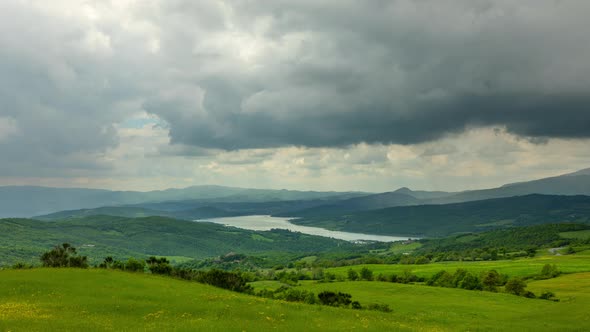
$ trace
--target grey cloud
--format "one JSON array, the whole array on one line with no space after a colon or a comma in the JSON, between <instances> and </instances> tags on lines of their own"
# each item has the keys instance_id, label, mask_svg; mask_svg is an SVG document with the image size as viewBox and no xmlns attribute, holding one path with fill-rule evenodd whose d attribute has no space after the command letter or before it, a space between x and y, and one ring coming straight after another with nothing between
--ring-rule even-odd
<instances>
[{"instance_id":1,"label":"grey cloud","mask_svg":"<svg viewBox=\"0 0 590 332\"><path fill-rule=\"evenodd\" d=\"M318 2L304 1L241 1L226 3L233 6L232 23L243 32L273 45L289 48L293 51L285 54L271 47L263 48L255 64L242 64L227 55L237 50L231 48L213 59L197 61L199 68L205 68L208 61L220 68L216 72L186 69L194 84L205 92L202 105L160 105L156 99L146 103L146 109L160 116L170 124L172 142L225 149L262 148L292 145L315 147L324 146L344 146L361 142L411 144L435 140L447 134L479 126L505 126L509 132L537 139L556 137L571 138L590 137L590 66L587 59L590 54L585 13L590 5L584 2L524 1L516 3L505 1L458 1L451 4L434 1L383 1L367 4L354 1ZM191 119L174 117L177 109L184 106ZM270 26L262 32L255 32L261 21ZM165 31L171 40L176 31Z\"/></svg>"},{"instance_id":2,"label":"grey cloud","mask_svg":"<svg viewBox=\"0 0 590 332\"><path fill-rule=\"evenodd\" d=\"M115 125L140 110L123 106L131 100L167 122L173 147L160 151L164 155L208 156L220 149L229 150L290 146L341 147L364 142L374 144L411 144L434 141L450 133L459 133L470 127L498 126L539 143L555 137L590 138L590 46L586 14L590 9L590 3L581 1L421 1L275 1L253 0L207 2L176 0L135 3L119 13L100 0L84 2L99 11L98 19L88 19L81 15L60 15L25 2L0 2L0 119L10 119L11 135L0 135L0 153L16 163L43 163L92 169L92 158L119 144ZM64 4L76 12L76 4ZM109 167L97 161L95 168ZM379 157L366 156L367 162Z\"/></svg>"}]
</instances>

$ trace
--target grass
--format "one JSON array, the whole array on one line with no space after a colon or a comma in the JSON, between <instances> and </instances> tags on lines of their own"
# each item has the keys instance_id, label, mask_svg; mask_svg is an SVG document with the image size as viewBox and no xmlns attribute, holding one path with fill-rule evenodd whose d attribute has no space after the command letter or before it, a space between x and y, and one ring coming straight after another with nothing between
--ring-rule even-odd
<instances>
[{"instance_id":1,"label":"grass","mask_svg":"<svg viewBox=\"0 0 590 332\"><path fill-rule=\"evenodd\" d=\"M512 260L487 261L467 262L440 262L422 265L407 265L397 264L393 265L385 264L371 264L339 267L326 269L326 271L345 277L350 268L359 272L361 268L366 267L373 271L373 275L383 274L388 275L395 274L399 275L409 269L412 273L422 277L429 277L441 270L446 270L451 273L460 268L476 273L493 269L502 274L506 274L510 276L532 276L539 273L545 264L556 264L561 271L565 273L590 272L590 252L586 251L571 255L564 255L560 256L550 255L543 255L532 258L524 258Z\"/></svg>"},{"instance_id":2,"label":"grass","mask_svg":"<svg viewBox=\"0 0 590 332\"><path fill-rule=\"evenodd\" d=\"M563 298L562 302L554 302L536 299L528 299L507 294L423 286L424 285L408 285L379 282L355 282L323 283L307 282L303 287L316 293L324 290L341 291L352 294L353 299L359 301L363 304L376 303L389 305L396 316L402 317L412 326L437 326L459 331L488 330L522 331L567 330L590 330L590 321L586 312L590 305L590 273L568 275L555 279L531 282L529 288L538 294L547 290L553 291L558 297Z\"/></svg>"},{"instance_id":3,"label":"grass","mask_svg":"<svg viewBox=\"0 0 590 332\"><path fill-rule=\"evenodd\" d=\"M424 286L426 285L409 285L372 281L320 283L313 281L304 281L297 287L318 293L322 291L339 291L351 294L353 299L365 306L372 303L387 304L393 311L392 315L403 319L403 323L413 327L433 326L440 330L465 331L585 331L590 330L590 320L586 309L590 307L590 273L575 273L553 279L529 282L528 289L539 295L546 291L553 291L560 299L560 303L537 299L529 299L508 294ZM279 283L257 282L252 285L257 289L278 287Z\"/></svg>"},{"instance_id":4,"label":"grass","mask_svg":"<svg viewBox=\"0 0 590 332\"><path fill-rule=\"evenodd\" d=\"M525 331L581 331L590 329L590 321L587 316L587 309L590 305L590 273L569 274L554 279L530 282L528 288L538 294L544 291L552 291L560 298L560 302L524 298L506 294L380 282L347 282L321 283L306 281L299 287L316 292L331 290L347 292L364 305L372 303L387 304L393 309L392 313L326 307L271 300L235 293L201 284L157 276L96 269L85 270L69 269L35 269L31 270L0 270L0 331L45 331L49 330L70 331L137 331L193 331L197 330L220 331L250 331L273 330L300 331L327 330L356 330L471 331L486 330ZM259 287L274 287L277 282L255 283Z\"/></svg>"},{"instance_id":5,"label":"grass","mask_svg":"<svg viewBox=\"0 0 590 332\"><path fill-rule=\"evenodd\" d=\"M413 330L398 317L384 313L290 303L265 299L232 292L197 283L156 276L94 269L87 270L65 269L34 269L30 270L0 270L0 331L138 331L186 331L205 330L209 331L312 330L349 330L358 329L381 330ZM424 326L427 331L435 327Z\"/></svg>"}]
</instances>

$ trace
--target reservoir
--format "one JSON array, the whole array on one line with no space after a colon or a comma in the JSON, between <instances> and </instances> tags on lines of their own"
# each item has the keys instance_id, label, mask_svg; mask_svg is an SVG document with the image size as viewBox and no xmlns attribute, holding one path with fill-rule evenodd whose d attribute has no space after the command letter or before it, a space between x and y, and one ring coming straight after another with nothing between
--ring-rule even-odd
<instances>
[{"instance_id":1,"label":"reservoir","mask_svg":"<svg viewBox=\"0 0 590 332\"><path fill-rule=\"evenodd\" d=\"M296 232L350 241L367 241L390 242L406 240L409 238L407 237L377 235L336 231L329 230L317 227L301 226L290 223L288 218L274 217L266 215L255 215L251 216L228 217L218 218L214 218L199 220L194 220L198 222L210 222L249 230L260 231L268 231L272 229L284 229Z\"/></svg>"}]
</instances>

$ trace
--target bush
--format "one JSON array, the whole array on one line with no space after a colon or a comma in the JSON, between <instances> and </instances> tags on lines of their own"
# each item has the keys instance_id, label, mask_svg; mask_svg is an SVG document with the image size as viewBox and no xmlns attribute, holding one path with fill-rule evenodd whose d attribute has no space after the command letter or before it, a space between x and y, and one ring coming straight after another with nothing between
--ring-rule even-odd
<instances>
[{"instance_id":1,"label":"bush","mask_svg":"<svg viewBox=\"0 0 590 332\"><path fill-rule=\"evenodd\" d=\"M458 286L459 288L469 290L482 290L483 288L481 282L478 277L473 275L469 273L467 273L459 283Z\"/></svg>"},{"instance_id":2,"label":"bush","mask_svg":"<svg viewBox=\"0 0 590 332\"><path fill-rule=\"evenodd\" d=\"M392 312L392 309L386 304L369 304L367 307L368 310L373 310L385 312Z\"/></svg>"},{"instance_id":3,"label":"bush","mask_svg":"<svg viewBox=\"0 0 590 332\"><path fill-rule=\"evenodd\" d=\"M125 264L125 270L127 271L136 272L140 271L143 272L145 268L145 263L144 261L140 261L133 258L129 258Z\"/></svg>"},{"instance_id":4,"label":"bush","mask_svg":"<svg viewBox=\"0 0 590 332\"><path fill-rule=\"evenodd\" d=\"M557 302L560 301L556 298L554 293L549 291L545 291L547 292L543 292L539 297L539 299L541 299L553 301Z\"/></svg>"},{"instance_id":5,"label":"bush","mask_svg":"<svg viewBox=\"0 0 590 332\"><path fill-rule=\"evenodd\" d=\"M483 290L495 292L497 291L497 286L500 286L502 283L502 278L498 272L494 270L488 270L490 271L486 271L481 274L481 281L483 289Z\"/></svg>"},{"instance_id":6,"label":"bush","mask_svg":"<svg viewBox=\"0 0 590 332\"><path fill-rule=\"evenodd\" d=\"M360 279L368 281L372 281L373 279L373 272L369 269L365 267L363 267L360 272Z\"/></svg>"},{"instance_id":7,"label":"bush","mask_svg":"<svg viewBox=\"0 0 590 332\"><path fill-rule=\"evenodd\" d=\"M518 278L512 278L510 279L509 279L505 286L506 293L507 292L516 295L524 295L525 293L526 284L522 279Z\"/></svg>"},{"instance_id":8,"label":"bush","mask_svg":"<svg viewBox=\"0 0 590 332\"><path fill-rule=\"evenodd\" d=\"M357 272L352 269L349 269L348 272L348 279L352 281L355 281L359 279L359 276Z\"/></svg>"},{"instance_id":9,"label":"bush","mask_svg":"<svg viewBox=\"0 0 590 332\"><path fill-rule=\"evenodd\" d=\"M154 274L170 275L172 271L172 267L169 263L169 261L164 257L160 258L154 257L156 256L152 256L148 258L147 262L149 270Z\"/></svg>"},{"instance_id":10,"label":"bush","mask_svg":"<svg viewBox=\"0 0 590 332\"><path fill-rule=\"evenodd\" d=\"M199 271L195 273L194 279L195 281L234 291L241 292L252 292L252 287L246 283L246 281L239 275L241 274L214 269L209 271Z\"/></svg>"},{"instance_id":11,"label":"bush","mask_svg":"<svg viewBox=\"0 0 590 332\"><path fill-rule=\"evenodd\" d=\"M561 273L558 269L556 265L546 264L545 264L542 269L540 275L538 279L545 279L554 278L560 275Z\"/></svg>"},{"instance_id":12,"label":"bush","mask_svg":"<svg viewBox=\"0 0 590 332\"><path fill-rule=\"evenodd\" d=\"M320 303L324 305L335 306L347 306L351 304L351 295L346 293L339 292L337 293L329 291L324 291L320 293L319 292L318 296Z\"/></svg>"},{"instance_id":13,"label":"bush","mask_svg":"<svg viewBox=\"0 0 590 332\"><path fill-rule=\"evenodd\" d=\"M432 286L448 287L453 288L454 286L453 280L454 280L453 276L445 270L441 270L434 275L428 280L427 281L427 285Z\"/></svg>"},{"instance_id":14,"label":"bush","mask_svg":"<svg viewBox=\"0 0 590 332\"><path fill-rule=\"evenodd\" d=\"M313 304L317 303L317 301L314 293L309 291L291 288L282 287L274 292L274 299L280 299L291 302L301 302L309 304Z\"/></svg>"},{"instance_id":15,"label":"bush","mask_svg":"<svg viewBox=\"0 0 590 332\"><path fill-rule=\"evenodd\" d=\"M28 269L32 268L32 265L27 264L20 262L18 262L12 265L13 270L14 269Z\"/></svg>"}]
</instances>

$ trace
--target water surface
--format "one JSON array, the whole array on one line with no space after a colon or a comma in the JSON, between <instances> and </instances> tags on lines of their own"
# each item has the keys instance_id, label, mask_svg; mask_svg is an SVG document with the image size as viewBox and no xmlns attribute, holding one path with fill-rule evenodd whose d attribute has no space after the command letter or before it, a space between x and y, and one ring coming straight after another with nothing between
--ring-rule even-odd
<instances>
[{"instance_id":1,"label":"water surface","mask_svg":"<svg viewBox=\"0 0 590 332\"><path fill-rule=\"evenodd\" d=\"M405 240L409 237L377 235L358 233L335 231L314 227L296 225L289 222L289 218L274 217L266 215L255 215L253 216L225 217L223 218L213 218L195 221L200 222L210 222L249 230L262 231L268 231L272 229L284 229L296 232L350 241L368 241L391 242Z\"/></svg>"}]
</instances>

